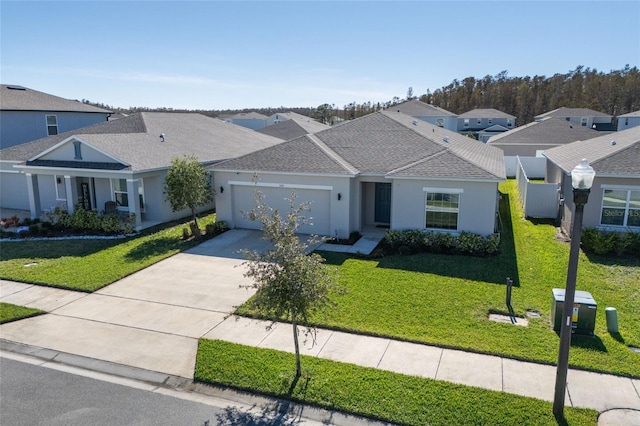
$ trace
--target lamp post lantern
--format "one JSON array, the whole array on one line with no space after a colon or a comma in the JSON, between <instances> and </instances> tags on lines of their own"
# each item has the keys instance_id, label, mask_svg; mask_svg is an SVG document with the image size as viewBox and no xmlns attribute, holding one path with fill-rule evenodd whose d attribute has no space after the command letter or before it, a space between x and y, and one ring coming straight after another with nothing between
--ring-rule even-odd
<instances>
[{"instance_id":1,"label":"lamp post lantern","mask_svg":"<svg viewBox=\"0 0 640 426\"><path fill-rule=\"evenodd\" d=\"M572 323L580 242L581 238L584 206L587 202L591 187L595 176L595 172L586 159L582 159L579 165L574 168L571 173L573 192L573 201L575 206L572 229L569 260L562 316L560 336L560 343L558 357L553 408L553 413L557 419L563 418L569 355L572 330Z\"/></svg>"}]
</instances>

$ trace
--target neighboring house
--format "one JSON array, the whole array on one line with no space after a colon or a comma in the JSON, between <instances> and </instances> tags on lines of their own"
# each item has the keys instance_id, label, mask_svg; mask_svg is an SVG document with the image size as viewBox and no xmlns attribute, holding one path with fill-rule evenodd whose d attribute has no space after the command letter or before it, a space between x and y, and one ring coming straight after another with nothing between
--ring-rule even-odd
<instances>
[{"instance_id":1,"label":"neighboring house","mask_svg":"<svg viewBox=\"0 0 640 426\"><path fill-rule=\"evenodd\" d=\"M477 139L483 143L487 143L491 137L498 135L505 132L511 130L501 125L496 124L478 132Z\"/></svg>"},{"instance_id":2,"label":"neighboring house","mask_svg":"<svg viewBox=\"0 0 640 426\"><path fill-rule=\"evenodd\" d=\"M20 86L2 84L0 88L0 150L34 140L95 124L107 121L111 111L96 107L73 100L65 99Z\"/></svg>"},{"instance_id":3,"label":"neighboring house","mask_svg":"<svg viewBox=\"0 0 640 426\"><path fill-rule=\"evenodd\" d=\"M502 151L458 134L394 111L380 111L310 135L306 135L241 157L217 164L213 168L216 184L225 189L216 194L217 219L226 221L231 227L257 229L261 224L249 220L244 213L254 207L254 194L256 187L263 192L269 205L281 212L287 212L292 191L297 195L297 202L309 202L312 225L303 226L299 232L345 238L353 231L363 231L369 227L388 227L392 229L418 229L452 232L468 231L486 235L495 232L498 200L498 183L505 180Z\"/></svg>"},{"instance_id":4,"label":"neighboring house","mask_svg":"<svg viewBox=\"0 0 640 426\"><path fill-rule=\"evenodd\" d=\"M479 132L496 125L500 126L508 130L516 127L516 117L495 109L474 109L458 116L457 123L457 131L463 133L472 132L477 134Z\"/></svg>"},{"instance_id":5,"label":"neighboring house","mask_svg":"<svg viewBox=\"0 0 640 426\"><path fill-rule=\"evenodd\" d=\"M584 127L588 127L596 130L609 131L616 131L612 124L613 116L589 109L585 108L572 108L562 107L557 109L544 113L534 117L534 121L540 121L545 118L552 117L564 119L566 121L574 123Z\"/></svg>"},{"instance_id":6,"label":"neighboring house","mask_svg":"<svg viewBox=\"0 0 640 426\"><path fill-rule=\"evenodd\" d=\"M394 111L403 113L412 117L455 132L457 128L457 117L455 114L443 109L423 102L418 100L410 100L394 106L390 107L388 111Z\"/></svg>"},{"instance_id":7,"label":"neighboring house","mask_svg":"<svg viewBox=\"0 0 640 426\"><path fill-rule=\"evenodd\" d=\"M283 112L285 113L279 112L281 113L275 113L270 116L266 118L266 127L271 126L275 124L289 120L294 120L300 122L315 121L313 118L300 114L293 112Z\"/></svg>"},{"instance_id":8,"label":"neighboring house","mask_svg":"<svg viewBox=\"0 0 640 426\"><path fill-rule=\"evenodd\" d=\"M258 130L266 127L267 123L267 116L256 112L250 112L246 113L239 113L231 116L225 117L221 117L224 121L238 125L246 128L254 130Z\"/></svg>"},{"instance_id":9,"label":"neighboring house","mask_svg":"<svg viewBox=\"0 0 640 426\"><path fill-rule=\"evenodd\" d=\"M516 157L541 157L543 152L548 149L576 141L594 138L603 134L588 127L583 127L572 122L568 122L563 119L549 117L544 119L521 126L490 138L488 144L503 150L504 154L507 176L515 176L516 170Z\"/></svg>"},{"instance_id":10,"label":"neighboring house","mask_svg":"<svg viewBox=\"0 0 640 426\"><path fill-rule=\"evenodd\" d=\"M138 229L186 216L188 211L173 212L164 195L164 178L174 156L195 155L206 168L215 163L280 143L281 140L199 114L181 113L155 113L145 112L38 140L0 151L0 180L1 184L0 205L5 208L30 210L32 217L40 217L42 212L59 207L72 212L78 204L88 210L104 211L106 202L116 201L118 211L135 214ZM202 209L214 207L214 203Z\"/></svg>"},{"instance_id":11,"label":"neighboring house","mask_svg":"<svg viewBox=\"0 0 640 426\"><path fill-rule=\"evenodd\" d=\"M582 158L586 158L596 173L588 201L584 208L583 226L618 231L631 230L640 231L640 127L635 127L630 129L583 141L576 142L547 150L544 154L547 159L547 182L559 183L564 201L561 224L564 230L569 233L571 228L574 207L570 171L579 164Z\"/></svg>"},{"instance_id":12,"label":"neighboring house","mask_svg":"<svg viewBox=\"0 0 640 426\"><path fill-rule=\"evenodd\" d=\"M619 116L618 119L617 130L620 131L628 129L636 126L640 126L640 110L638 111L632 112L625 114Z\"/></svg>"},{"instance_id":13,"label":"neighboring house","mask_svg":"<svg viewBox=\"0 0 640 426\"><path fill-rule=\"evenodd\" d=\"M320 123L308 117L296 114L296 117L292 117L288 119L279 121L262 129L258 130L258 132L278 138L282 140L289 140L308 134L312 134L330 128L330 126Z\"/></svg>"}]
</instances>

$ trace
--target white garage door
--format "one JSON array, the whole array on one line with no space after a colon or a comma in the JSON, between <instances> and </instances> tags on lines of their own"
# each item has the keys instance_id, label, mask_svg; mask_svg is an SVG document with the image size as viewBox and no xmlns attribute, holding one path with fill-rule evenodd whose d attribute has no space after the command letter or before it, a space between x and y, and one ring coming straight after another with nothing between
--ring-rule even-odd
<instances>
[{"instance_id":1,"label":"white garage door","mask_svg":"<svg viewBox=\"0 0 640 426\"><path fill-rule=\"evenodd\" d=\"M322 189L303 189L297 188L293 190L297 197L295 203L309 202L310 210L302 213L307 217L312 217L312 225L305 225L300 228L299 233L306 234L313 234L326 236L331 235L330 228L330 191ZM241 212L247 212L255 207L254 193L256 188L252 186L232 185L232 191L235 227L247 229L262 229L259 221L252 221L245 217ZM292 192L292 188L268 187L263 186L259 188L265 196L265 203L279 211L282 216L286 215L290 209L289 202Z\"/></svg>"}]
</instances>

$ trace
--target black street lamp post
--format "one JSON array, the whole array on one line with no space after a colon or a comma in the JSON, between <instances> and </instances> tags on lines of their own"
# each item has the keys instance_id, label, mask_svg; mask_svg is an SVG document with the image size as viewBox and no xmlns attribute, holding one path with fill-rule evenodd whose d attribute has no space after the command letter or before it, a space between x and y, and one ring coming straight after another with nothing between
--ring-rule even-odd
<instances>
[{"instance_id":1,"label":"black street lamp post","mask_svg":"<svg viewBox=\"0 0 640 426\"><path fill-rule=\"evenodd\" d=\"M564 418L564 406L568 368L569 353L571 341L573 313L579 252L582 229L583 214L584 206L587 202L591 187L596 173L585 158L580 164L573 169L571 173L575 208L574 211L569 260L563 308L556 378L553 412L557 419Z\"/></svg>"}]
</instances>

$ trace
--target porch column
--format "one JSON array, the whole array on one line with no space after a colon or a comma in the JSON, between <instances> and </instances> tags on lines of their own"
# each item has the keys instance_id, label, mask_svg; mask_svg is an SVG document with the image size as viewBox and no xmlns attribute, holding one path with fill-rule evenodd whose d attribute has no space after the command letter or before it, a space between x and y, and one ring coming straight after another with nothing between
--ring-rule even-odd
<instances>
[{"instance_id":1,"label":"porch column","mask_svg":"<svg viewBox=\"0 0 640 426\"><path fill-rule=\"evenodd\" d=\"M72 189L71 176L69 176L65 175L64 178L65 182L66 196L67 210L70 214L74 212L75 204L73 200L73 193Z\"/></svg>"},{"instance_id":2,"label":"porch column","mask_svg":"<svg viewBox=\"0 0 640 426\"><path fill-rule=\"evenodd\" d=\"M33 175L30 173L26 173L27 184L28 194L30 209L30 214L32 219L40 217L41 213L40 197L39 192L37 175Z\"/></svg>"},{"instance_id":3,"label":"porch column","mask_svg":"<svg viewBox=\"0 0 640 426\"><path fill-rule=\"evenodd\" d=\"M135 214L135 229L137 230L141 229L141 216L139 196L139 179L127 179L127 191L129 203L129 214Z\"/></svg>"}]
</instances>

